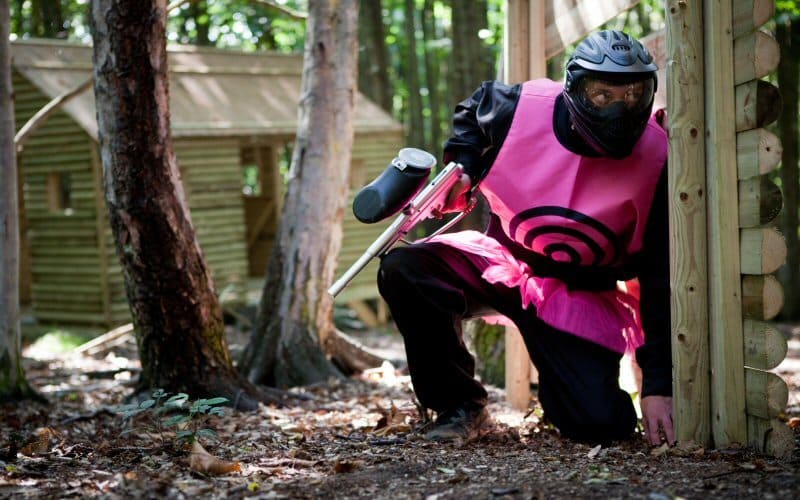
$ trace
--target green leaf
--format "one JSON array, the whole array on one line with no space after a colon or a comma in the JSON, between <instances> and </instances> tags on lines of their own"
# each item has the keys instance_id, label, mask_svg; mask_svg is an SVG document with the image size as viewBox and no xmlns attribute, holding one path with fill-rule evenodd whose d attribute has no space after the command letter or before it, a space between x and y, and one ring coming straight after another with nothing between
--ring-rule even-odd
<instances>
[{"instance_id":1,"label":"green leaf","mask_svg":"<svg viewBox=\"0 0 800 500\"><path fill-rule=\"evenodd\" d=\"M163 421L163 424L167 426L177 426L190 421L192 419L186 415L175 415L168 418Z\"/></svg>"},{"instance_id":2,"label":"green leaf","mask_svg":"<svg viewBox=\"0 0 800 500\"><path fill-rule=\"evenodd\" d=\"M189 396L185 393L179 393L175 395L174 395L168 399L165 403L166 404L176 404L181 405L188 400Z\"/></svg>"},{"instance_id":3,"label":"green leaf","mask_svg":"<svg viewBox=\"0 0 800 500\"><path fill-rule=\"evenodd\" d=\"M139 406L140 409L144 410L152 407L155 405L156 401L152 399L147 399L149 400L142 401Z\"/></svg>"},{"instance_id":4,"label":"green leaf","mask_svg":"<svg viewBox=\"0 0 800 500\"><path fill-rule=\"evenodd\" d=\"M213 408L207 413L210 415L216 415L220 417L224 417L225 415L225 411L223 408L215 407L217 408Z\"/></svg>"},{"instance_id":5,"label":"green leaf","mask_svg":"<svg viewBox=\"0 0 800 500\"><path fill-rule=\"evenodd\" d=\"M155 399L160 399L164 397L168 394L162 389L157 389L152 392L152 398Z\"/></svg>"},{"instance_id":6,"label":"green leaf","mask_svg":"<svg viewBox=\"0 0 800 500\"><path fill-rule=\"evenodd\" d=\"M213 398L205 400L205 404L212 405L218 405L227 403L229 401L227 398L221 397L215 397L217 398Z\"/></svg>"},{"instance_id":7,"label":"green leaf","mask_svg":"<svg viewBox=\"0 0 800 500\"><path fill-rule=\"evenodd\" d=\"M198 437L203 437L212 438L217 436L217 433L211 429L207 428L199 429L196 433Z\"/></svg>"}]
</instances>

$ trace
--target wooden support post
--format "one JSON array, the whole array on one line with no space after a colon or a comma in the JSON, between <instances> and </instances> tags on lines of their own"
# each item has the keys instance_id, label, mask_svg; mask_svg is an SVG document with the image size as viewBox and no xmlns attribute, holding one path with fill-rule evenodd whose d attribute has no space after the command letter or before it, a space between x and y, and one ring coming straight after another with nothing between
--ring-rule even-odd
<instances>
[{"instance_id":1,"label":"wooden support post","mask_svg":"<svg viewBox=\"0 0 800 500\"><path fill-rule=\"evenodd\" d=\"M762 128L737 133L737 164L738 178L742 179L762 175L770 172L775 169L780 162L783 150L779 138L774 134Z\"/></svg>"},{"instance_id":2,"label":"wooden support post","mask_svg":"<svg viewBox=\"0 0 800 500\"><path fill-rule=\"evenodd\" d=\"M770 324L765 322L745 319L743 327L744 329L745 351L745 364L750 367L762 370L768 370L777 367L784 359L788 350L787 342L783 335Z\"/></svg>"},{"instance_id":3,"label":"wooden support post","mask_svg":"<svg viewBox=\"0 0 800 500\"><path fill-rule=\"evenodd\" d=\"M757 31L736 39L734 43L734 83L738 85L765 76L777 68L780 57L780 48L774 37L764 31Z\"/></svg>"},{"instance_id":4,"label":"wooden support post","mask_svg":"<svg viewBox=\"0 0 800 500\"><path fill-rule=\"evenodd\" d=\"M732 24L732 1L710 0L703 3L704 11L705 94L706 112L706 176L708 183L708 203L709 317L711 384L712 432L715 445L722 447L747 443L747 423L745 419L742 316L738 221L732 216L738 209L736 159L736 131L730 118L735 112Z\"/></svg>"},{"instance_id":5,"label":"wooden support post","mask_svg":"<svg viewBox=\"0 0 800 500\"><path fill-rule=\"evenodd\" d=\"M676 438L680 441L692 441L707 447L711 440L710 412L706 230L706 201L704 108L696 104L704 101L702 17L702 7L699 2L687 2L671 0L667 2L667 54L670 80L667 89L669 141L669 193L671 257L670 281L672 285L671 302L674 415Z\"/></svg>"},{"instance_id":6,"label":"wooden support post","mask_svg":"<svg viewBox=\"0 0 800 500\"><path fill-rule=\"evenodd\" d=\"M784 237L775 228L762 228L745 228L741 230L740 239L741 273L755 275L772 273L785 263L787 255L787 249Z\"/></svg>"},{"instance_id":7,"label":"wooden support post","mask_svg":"<svg viewBox=\"0 0 800 500\"><path fill-rule=\"evenodd\" d=\"M769 372L746 367L745 372L746 396L746 406L748 415L751 415L766 419L776 417L785 411L788 401L788 385L779 375Z\"/></svg>"},{"instance_id":8,"label":"wooden support post","mask_svg":"<svg viewBox=\"0 0 800 500\"><path fill-rule=\"evenodd\" d=\"M737 86L735 90L735 97L736 105L735 116L736 130L739 132L755 128L763 127L777 120L782 106L781 96L777 87L767 82L760 80L754 80Z\"/></svg>"},{"instance_id":9,"label":"wooden support post","mask_svg":"<svg viewBox=\"0 0 800 500\"><path fill-rule=\"evenodd\" d=\"M738 209L739 217L739 224L741 228L761 226L774 220L780 212L783 202L781 190L777 185L765 176L760 176L739 181L738 186L739 205Z\"/></svg>"},{"instance_id":10,"label":"wooden support post","mask_svg":"<svg viewBox=\"0 0 800 500\"><path fill-rule=\"evenodd\" d=\"M749 33L761 26L771 19L775 11L775 5L774 0L741 0L733 2L733 37L736 38L744 34Z\"/></svg>"},{"instance_id":11,"label":"wooden support post","mask_svg":"<svg viewBox=\"0 0 800 500\"><path fill-rule=\"evenodd\" d=\"M765 320L773 319L780 311L783 306L784 299L782 286L774 276L770 275L746 275L742 277L742 309L743 317L748 319Z\"/></svg>"}]
</instances>

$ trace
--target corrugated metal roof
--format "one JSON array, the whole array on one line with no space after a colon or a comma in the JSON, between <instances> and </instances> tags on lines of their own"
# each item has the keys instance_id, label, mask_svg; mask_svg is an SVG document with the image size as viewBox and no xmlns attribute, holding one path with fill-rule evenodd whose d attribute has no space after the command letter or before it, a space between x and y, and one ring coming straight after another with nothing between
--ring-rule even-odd
<instances>
[{"instance_id":1,"label":"corrugated metal roof","mask_svg":"<svg viewBox=\"0 0 800 500\"><path fill-rule=\"evenodd\" d=\"M241 52L181 45L169 47L171 130L174 137L295 134L297 125L297 106L301 90L302 57L298 55ZM46 95L53 98L81 85L92 75L92 47L51 40L24 40L11 42L12 66L28 79ZM356 100L355 132L401 130L401 125L378 106L359 93ZM93 91L87 90L69 101L63 109L97 140L97 126Z\"/></svg>"}]
</instances>

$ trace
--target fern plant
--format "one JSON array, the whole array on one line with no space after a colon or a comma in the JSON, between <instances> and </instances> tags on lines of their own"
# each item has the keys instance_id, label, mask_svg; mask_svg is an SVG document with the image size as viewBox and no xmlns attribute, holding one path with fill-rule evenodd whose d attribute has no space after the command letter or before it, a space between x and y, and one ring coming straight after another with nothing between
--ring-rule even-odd
<instances>
[{"instance_id":1,"label":"fern plant","mask_svg":"<svg viewBox=\"0 0 800 500\"><path fill-rule=\"evenodd\" d=\"M215 431L204 426L211 416L225 417L225 412L222 406L228 402L228 398L220 397L189 401L189 396L185 393L170 394L161 389L157 389L152 392L151 397L137 404L130 404L119 407L116 412L122 416L124 424L128 426L121 434L125 435L140 430L157 434L162 444L165 444L165 433L172 428L176 431L175 438L178 442L192 443L199 437L216 437ZM144 419L144 423L139 426L134 426L134 418L141 415Z\"/></svg>"}]
</instances>

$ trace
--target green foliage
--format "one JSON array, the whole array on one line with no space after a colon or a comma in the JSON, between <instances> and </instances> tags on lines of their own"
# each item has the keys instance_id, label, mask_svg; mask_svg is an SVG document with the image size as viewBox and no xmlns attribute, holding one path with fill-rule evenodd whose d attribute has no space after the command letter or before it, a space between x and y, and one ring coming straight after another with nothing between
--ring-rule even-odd
<instances>
[{"instance_id":1,"label":"green foliage","mask_svg":"<svg viewBox=\"0 0 800 500\"><path fill-rule=\"evenodd\" d=\"M210 428L203 427L212 416L224 418L226 414L221 406L228 402L227 398L221 397L206 399L200 399L190 402L188 394L180 393L171 396L161 389L155 389L151 395L151 399L145 400L138 404L130 404L119 407L116 412L122 416L124 422L128 427L121 434L129 434L137 431L150 432L157 434L163 445L166 441L165 436L170 429L175 429L175 439L180 442L192 443L199 437L213 438L217 434ZM145 421L134 426L135 419Z\"/></svg>"},{"instance_id":2,"label":"green foliage","mask_svg":"<svg viewBox=\"0 0 800 500\"><path fill-rule=\"evenodd\" d=\"M61 330L53 330L47 332L40 336L31 344L30 349L34 350L37 352L55 354L65 353L92 339L92 336L85 333L78 333L73 331Z\"/></svg>"}]
</instances>

